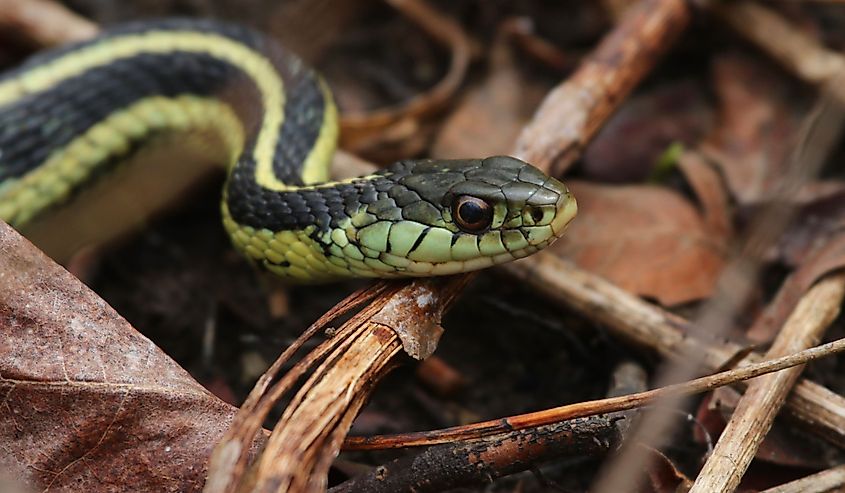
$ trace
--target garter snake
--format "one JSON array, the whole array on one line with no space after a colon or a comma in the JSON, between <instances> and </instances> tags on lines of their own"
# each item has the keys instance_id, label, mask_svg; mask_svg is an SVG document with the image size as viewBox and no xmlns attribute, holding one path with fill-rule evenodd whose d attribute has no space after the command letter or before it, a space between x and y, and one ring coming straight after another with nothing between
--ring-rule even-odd
<instances>
[{"instance_id":1,"label":"garter snake","mask_svg":"<svg viewBox=\"0 0 845 493\"><path fill-rule=\"evenodd\" d=\"M531 254L558 238L576 213L575 201L564 185L522 161L507 156L460 160L404 160L372 175L341 181L328 181L329 164L336 144L338 117L330 91L322 79L281 46L247 28L206 20L169 19L125 25L105 32L96 39L40 54L0 77L0 218L23 231L78 198L131 161L133 167L152 167L153 158L136 159L147 147L181 145L199 131L203 142L214 142L217 164L229 166L221 206L224 225L235 247L258 266L281 276L303 281L319 281L339 277L394 277L444 275L478 269ZM153 178L155 186L166 186L171 176L166 168Z\"/></svg>"}]
</instances>

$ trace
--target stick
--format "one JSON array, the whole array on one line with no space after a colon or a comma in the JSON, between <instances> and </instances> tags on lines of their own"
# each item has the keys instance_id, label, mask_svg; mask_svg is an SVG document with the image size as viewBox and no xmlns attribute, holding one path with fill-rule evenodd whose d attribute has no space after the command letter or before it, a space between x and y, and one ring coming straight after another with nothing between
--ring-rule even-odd
<instances>
[{"instance_id":1,"label":"stick","mask_svg":"<svg viewBox=\"0 0 845 493\"><path fill-rule=\"evenodd\" d=\"M804 367L795 367L785 371L779 372L751 382L722 434L713 452L707 460L689 493L731 492L736 489L743 475L800 375ZM806 292L776 338L766 357L774 358L810 347L818 343L829 324L838 316L845 292L845 275L837 274L824 279Z\"/></svg>"},{"instance_id":2,"label":"stick","mask_svg":"<svg viewBox=\"0 0 845 493\"><path fill-rule=\"evenodd\" d=\"M569 419L580 418L641 407L667 397L688 396L712 390L722 386L800 365L845 350L845 338L783 357L754 363L740 368L722 372L681 383L634 394L567 405L541 411L461 426L431 431L382 436L348 438L344 445L347 450L361 450L433 445L458 440L475 439L510 430L519 430L561 422Z\"/></svg>"},{"instance_id":3,"label":"stick","mask_svg":"<svg viewBox=\"0 0 845 493\"><path fill-rule=\"evenodd\" d=\"M738 2L728 2L714 1L711 8L714 13L739 33L778 61L802 80L829 90L841 102L845 102L845 86L840 82L845 70L845 56L823 46L815 39L795 27L779 14L755 2L748 1Z\"/></svg>"},{"instance_id":4,"label":"stick","mask_svg":"<svg viewBox=\"0 0 845 493\"><path fill-rule=\"evenodd\" d=\"M695 340L686 335L690 333L688 321L641 299L619 288L598 276L578 268L569 262L543 252L538 255L501 267L538 291L537 292L571 308L606 326L610 332L637 345L651 349L668 359L684 358L692 351L700 353L705 368L711 370L719 368L747 349L736 344L715 340ZM786 401L786 411L815 434L838 445L845 445L845 398L811 381L801 379ZM759 358L753 354L741 362L747 363Z\"/></svg>"},{"instance_id":5,"label":"stick","mask_svg":"<svg viewBox=\"0 0 845 493\"><path fill-rule=\"evenodd\" d=\"M535 428L499 434L472 441L446 444L432 447L417 455L400 458L346 482L330 490L330 493L389 493L397 491L436 492L462 487L480 486L488 484L492 479L525 470L540 461L556 457L584 457L604 455L618 442L618 435L612 419L602 417L585 420L573 420Z\"/></svg>"}]
</instances>

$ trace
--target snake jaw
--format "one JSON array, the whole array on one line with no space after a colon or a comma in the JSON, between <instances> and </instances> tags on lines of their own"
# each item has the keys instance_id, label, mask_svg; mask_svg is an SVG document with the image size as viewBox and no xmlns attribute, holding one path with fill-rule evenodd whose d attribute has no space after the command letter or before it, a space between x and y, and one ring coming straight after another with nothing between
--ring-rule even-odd
<instances>
[{"instance_id":1,"label":"snake jaw","mask_svg":"<svg viewBox=\"0 0 845 493\"><path fill-rule=\"evenodd\" d=\"M577 214L578 209L576 200L573 194L564 186L565 192L560 197L556 205L557 213L551 224L552 229L554 233L554 240L560 238Z\"/></svg>"}]
</instances>

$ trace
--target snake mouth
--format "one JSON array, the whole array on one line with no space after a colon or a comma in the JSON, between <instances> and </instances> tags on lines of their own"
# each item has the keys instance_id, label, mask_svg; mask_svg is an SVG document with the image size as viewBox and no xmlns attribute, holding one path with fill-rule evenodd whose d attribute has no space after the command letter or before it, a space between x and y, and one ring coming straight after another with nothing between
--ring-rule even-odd
<instances>
[{"instance_id":1,"label":"snake mouth","mask_svg":"<svg viewBox=\"0 0 845 493\"><path fill-rule=\"evenodd\" d=\"M577 214L577 202L574 196L568 189L564 187L565 192L561 194L556 205L557 213L551 225L554 235L553 241L561 236Z\"/></svg>"}]
</instances>

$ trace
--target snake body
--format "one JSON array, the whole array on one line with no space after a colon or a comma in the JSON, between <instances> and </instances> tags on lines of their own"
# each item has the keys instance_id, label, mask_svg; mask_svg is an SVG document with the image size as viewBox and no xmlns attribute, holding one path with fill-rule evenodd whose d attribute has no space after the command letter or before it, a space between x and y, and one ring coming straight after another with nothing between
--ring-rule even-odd
<instances>
[{"instance_id":1,"label":"snake body","mask_svg":"<svg viewBox=\"0 0 845 493\"><path fill-rule=\"evenodd\" d=\"M463 160L403 160L373 175L342 181L326 181L337 137L337 113L328 87L317 74L269 38L243 27L203 20L170 19L119 26L90 41L39 54L0 78L0 218L26 233L28 227L78 196L151 146L180 145L192 135L203 135L199 143L215 141L216 160L229 168L221 206L224 225L235 247L260 267L285 277L303 281L320 281L340 277L394 277L444 275L477 269L531 254L559 237L576 212L575 201L563 184L522 161L505 156ZM166 172L155 180L168 181Z\"/></svg>"}]
</instances>

